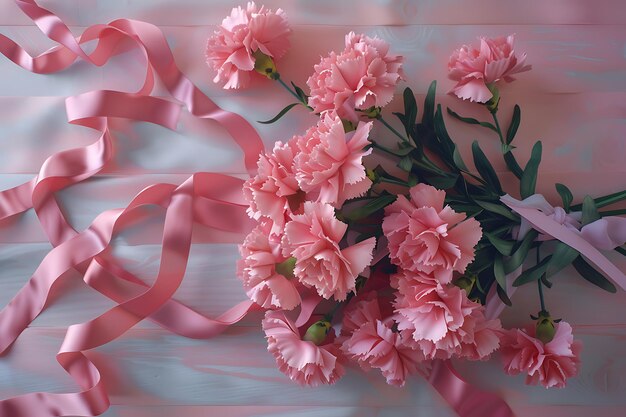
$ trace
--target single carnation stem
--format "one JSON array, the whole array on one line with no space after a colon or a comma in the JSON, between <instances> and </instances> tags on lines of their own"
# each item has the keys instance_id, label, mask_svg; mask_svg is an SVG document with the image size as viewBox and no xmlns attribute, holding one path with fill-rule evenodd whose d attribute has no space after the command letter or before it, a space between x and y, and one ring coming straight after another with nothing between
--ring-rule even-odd
<instances>
[{"instance_id":1,"label":"single carnation stem","mask_svg":"<svg viewBox=\"0 0 626 417\"><path fill-rule=\"evenodd\" d=\"M519 179L521 179L523 171L517 162L511 151L507 150L504 154L504 159L510 171ZM497 110L495 111L490 111L495 124L496 130L502 145L506 145L502 131L499 121L497 117Z\"/></svg>"},{"instance_id":2,"label":"single carnation stem","mask_svg":"<svg viewBox=\"0 0 626 417\"><path fill-rule=\"evenodd\" d=\"M541 312L546 312L543 290L543 284L541 278L537 279L538 284L538 288L539 296L540 300ZM541 263L540 262L540 246L538 246L537 249L537 264Z\"/></svg>"},{"instance_id":3,"label":"single carnation stem","mask_svg":"<svg viewBox=\"0 0 626 417\"><path fill-rule=\"evenodd\" d=\"M376 120L378 120L393 133L404 142L407 143L409 142L407 138L403 135L401 134L387 122L386 122L382 116L383 115L379 115Z\"/></svg>"},{"instance_id":4,"label":"single carnation stem","mask_svg":"<svg viewBox=\"0 0 626 417\"><path fill-rule=\"evenodd\" d=\"M277 72L274 78L274 79L280 83L286 90L298 100L298 102L302 104L310 110L313 110L304 99L297 94L291 87L284 82L280 76Z\"/></svg>"}]
</instances>

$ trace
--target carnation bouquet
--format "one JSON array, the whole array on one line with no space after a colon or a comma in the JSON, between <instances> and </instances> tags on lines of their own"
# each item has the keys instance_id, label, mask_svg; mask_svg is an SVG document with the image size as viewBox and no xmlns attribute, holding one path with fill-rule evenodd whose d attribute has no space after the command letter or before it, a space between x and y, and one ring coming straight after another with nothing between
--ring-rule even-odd
<instances>
[{"instance_id":1,"label":"carnation bouquet","mask_svg":"<svg viewBox=\"0 0 626 417\"><path fill-rule=\"evenodd\" d=\"M377 369L389 384L402 386L410 374L432 375L433 361L455 358L483 361L499 350L506 374L527 374L526 383L560 388L578 372L580 345L563 317L567 312L550 313L542 294L553 286L552 276L571 263L582 279L612 293L625 283L626 276L599 251L617 251L625 256L626 226L625 210L599 210L626 198L625 189L606 196L575 198L565 184L554 184L563 204L553 207L536 189L543 145L537 140L528 157L516 155L514 140L521 121L521 108L515 104L511 121L501 122L497 111L511 102L500 89L502 84L531 69L526 56L514 50L514 37L480 38L478 46L463 46L453 52L448 63L448 77L456 83L448 93L483 107L485 120L465 117L436 103L436 82L432 83L420 107L411 88L404 88L402 111L388 115L385 108L392 100L397 86L410 80L402 70L403 58L394 54L384 40L350 32L345 36L345 48L322 57L304 87L285 82L275 63L288 49L289 26L283 10L272 11L249 2L247 8L235 8L207 43L207 61L225 89L246 87L251 76L264 76L282 85L297 100L265 123L276 123L294 107L317 114L320 120L301 134L275 143L273 149L259 156L257 174L245 182L243 192L249 204L248 213L258 224L240 246L239 276L249 298L267 311L262 323L269 349L282 373L301 385L333 384L344 374L344 366L352 361L364 370ZM526 328L508 328L497 318L505 305L511 305L514 289L523 285L537 286L537 311L530 311ZM445 126L451 121L483 127L485 135L471 144L472 161L465 161ZM515 181L502 182L481 147L481 141L500 140L502 156ZM372 128L375 123L385 128L387 134L374 136Z\"/></svg>"}]
</instances>

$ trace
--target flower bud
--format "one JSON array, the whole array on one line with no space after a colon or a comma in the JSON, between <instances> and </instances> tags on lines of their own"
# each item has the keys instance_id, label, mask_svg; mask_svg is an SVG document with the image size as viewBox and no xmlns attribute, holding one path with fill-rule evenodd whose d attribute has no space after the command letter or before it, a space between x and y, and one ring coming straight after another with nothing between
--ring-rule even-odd
<instances>
[{"instance_id":1,"label":"flower bud","mask_svg":"<svg viewBox=\"0 0 626 417\"><path fill-rule=\"evenodd\" d=\"M352 121L345 119L341 119L345 134L356 130L356 126L355 125Z\"/></svg>"},{"instance_id":2,"label":"flower bud","mask_svg":"<svg viewBox=\"0 0 626 417\"><path fill-rule=\"evenodd\" d=\"M382 109L381 107L372 106L370 108L363 110L363 114L369 118L374 119L376 119L380 117Z\"/></svg>"},{"instance_id":3,"label":"flower bud","mask_svg":"<svg viewBox=\"0 0 626 417\"><path fill-rule=\"evenodd\" d=\"M257 50L252 54L255 60L254 70L263 75L273 80L277 80L279 76L277 72L275 64L270 56L265 54L259 50Z\"/></svg>"},{"instance_id":4,"label":"flower bud","mask_svg":"<svg viewBox=\"0 0 626 417\"><path fill-rule=\"evenodd\" d=\"M485 103L485 104L491 113L495 113L497 112L500 99L499 90L494 82L490 84L487 84L487 88L491 91L493 95L491 99Z\"/></svg>"},{"instance_id":5,"label":"flower bud","mask_svg":"<svg viewBox=\"0 0 626 417\"><path fill-rule=\"evenodd\" d=\"M275 269L278 274L282 275L287 278L294 278L294 270L296 262L296 257L291 257L286 260L282 262L275 265Z\"/></svg>"},{"instance_id":6,"label":"flower bud","mask_svg":"<svg viewBox=\"0 0 626 417\"><path fill-rule=\"evenodd\" d=\"M540 340L545 344L550 342L554 337L556 331L555 326L554 320L552 319L547 311L541 311L538 315L536 326L536 338Z\"/></svg>"},{"instance_id":7,"label":"flower bud","mask_svg":"<svg viewBox=\"0 0 626 417\"><path fill-rule=\"evenodd\" d=\"M304 336L303 335L303 340L312 342L316 345L321 345L324 341L331 327L331 323L326 320L320 320L311 325L307 330Z\"/></svg>"}]
</instances>

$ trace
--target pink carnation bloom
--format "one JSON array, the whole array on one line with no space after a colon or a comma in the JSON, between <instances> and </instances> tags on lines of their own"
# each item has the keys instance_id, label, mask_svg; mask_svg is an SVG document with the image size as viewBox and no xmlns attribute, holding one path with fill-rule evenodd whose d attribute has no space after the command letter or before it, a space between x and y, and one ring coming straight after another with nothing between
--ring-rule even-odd
<instances>
[{"instance_id":1,"label":"pink carnation bloom","mask_svg":"<svg viewBox=\"0 0 626 417\"><path fill-rule=\"evenodd\" d=\"M373 106L381 107L390 102L393 97L395 87L404 76L402 69L402 57L388 54L389 46L384 40L350 32L345 39L345 50L339 54L332 52L318 64L314 66L315 72L307 81L310 91L309 105L318 113L330 110L336 110L341 118L356 121L354 109L367 109Z\"/></svg>"},{"instance_id":2,"label":"pink carnation bloom","mask_svg":"<svg viewBox=\"0 0 626 417\"><path fill-rule=\"evenodd\" d=\"M286 256L292 256L296 258L294 273L301 283L308 287L315 287L319 295L327 299L332 296L339 301L345 300L348 293L355 290L356 278L370 263L376 242L375 238L370 238L344 249L340 249L339 244L347 229L347 224L336 219L333 207L328 204L306 201L304 205L304 213L290 216L292 220L285 226L283 245Z\"/></svg>"},{"instance_id":3,"label":"pink carnation bloom","mask_svg":"<svg viewBox=\"0 0 626 417\"><path fill-rule=\"evenodd\" d=\"M465 214L457 213L448 206L444 206L445 192L425 184L419 184L409 189L411 201L402 195L392 204L385 208L385 217L382 225L383 231L388 240L391 261L405 270L430 274L440 283L445 284L451 282L453 271L464 272L466 267L474 259L474 247L483 235L479 223L474 218L466 219Z\"/></svg>"},{"instance_id":4,"label":"pink carnation bloom","mask_svg":"<svg viewBox=\"0 0 626 417\"><path fill-rule=\"evenodd\" d=\"M512 329L506 332L501 351L506 373L513 375L527 373L526 383L536 385L540 383L547 388L554 387L565 387L567 379L576 376L580 362L579 356L581 349L581 343L573 340L572 327L567 323L562 321L556 325L556 332L553 340L545 344L535 337L535 325L526 330Z\"/></svg>"},{"instance_id":5,"label":"pink carnation bloom","mask_svg":"<svg viewBox=\"0 0 626 417\"><path fill-rule=\"evenodd\" d=\"M403 386L408 375L417 373L424 358L420 352L411 348L404 343L400 334L392 330L393 320L390 316L383 319L378 299L374 297L370 297L357 303L350 309L346 311L343 322L342 331L349 336L342 344L342 350L346 356L355 360L365 369L375 368L380 369L388 384L399 386Z\"/></svg>"},{"instance_id":6,"label":"pink carnation bloom","mask_svg":"<svg viewBox=\"0 0 626 417\"><path fill-rule=\"evenodd\" d=\"M447 359L453 356L466 357L472 360L485 359L499 347L501 325L499 320L486 320L483 307L467 298L465 292L457 287L427 284L412 279L404 272L391 276L391 286L397 289L394 305L397 313L394 318L398 323L398 328L406 339L406 343L422 351L427 359Z\"/></svg>"},{"instance_id":7,"label":"pink carnation bloom","mask_svg":"<svg viewBox=\"0 0 626 417\"><path fill-rule=\"evenodd\" d=\"M525 65L526 53L517 56L513 48L514 36L510 34L507 38L502 37L494 39L480 37L480 49L471 48L464 45L453 53L448 64L449 78L458 83L450 92L460 98L483 103L489 101L493 95L487 86L502 79L508 82L515 80L511 75L530 70L531 66Z\"/></svg>"},{"instance_id":8,"label":"pink carnation bloom","mask_svg":"<svg viewBox=\"0 0 626 417\"><path fill-rule=\"evenodd\" d=\"M254 2L249 2L245 10L240 7L233 8L230 15L223 20L221 25L218 29L208 40L206 53L208 65L216 72L214 83L223 83L225 89L246 87L250 80L250 72L254 70L255 60L253 53L257 50L275 59L281 58L287 51L290 45L288 37L291 33L284 10L279 9L274 12L262 6L258 9Z\"/></svg>"},{"instance_id":9,"label":"pink carnation bloom","mask_svg":"<svg viewBox=\"0 0 626 417\"><path fill-rule=\"evenodd\" d=\"M293 169L293 160L297 151L295 143L296 137L285 144L279 141L275 143L272 153L260 155L258 163L258 171L256 175L245 182L243 188L244 196L250 205L247 213L256 220L260 220L264 217L273 221L272 230L273 234L281 233L292 209L290 205L290 199L295 200L300 190Z\"/></svg>"},{"instance_id":10,"label":"pink carnation bloom","mask_svg":"<svg viewBox=\"0 0 626 417\"><path fill-rule=\"evenodd\" d=\"M371 153L371 149L363 150L369 144L368 136L373 123L359 122L356 131L345 133L341 119L334 114L327 114L322 116L317 126L308 130L306 134L298 139L297 144L299 152L294 159L294 168L300 189L308 193L318 193L317 201L329 203L335 207L340 208L346 200L361 196L367 192L373 183L367 178L365 168L362 163L362 158Z\"/></svg>"},{"instance_id":11,"label":"pink carnation bloom","mask_svg":"<svg viewBox=\"0 0 626 417\"><path fill-rule=\"evenodd\" d=\"M238 275L242 281L247 294L250 299L265 308L276 308L290 310L300 304L300 296L294 282L276 272L276 264L287 260L282 254L280 242L278 237L270 235L270 228L267 223L263 223L251 231L244 241L239 247L239 251L242 257L237 264Z\"/></svg>"},{"instance_id":12,"label":"pink carnation bloom","mask_svg":"<svg viewBox=\"0 0 626 417\"><path fill-rule=\"evenodd\" d=\"M318 346L309 341L302 340L302 336L293 322L285 316L283 311L267 311L262 324L268 343L268 349L275 358L280 370L292 380L302 385L316 386L320 384L334 384L345 372L341 362L342 357L339 347L336 343L329 343Z\"/></svg>"}]
</instances>

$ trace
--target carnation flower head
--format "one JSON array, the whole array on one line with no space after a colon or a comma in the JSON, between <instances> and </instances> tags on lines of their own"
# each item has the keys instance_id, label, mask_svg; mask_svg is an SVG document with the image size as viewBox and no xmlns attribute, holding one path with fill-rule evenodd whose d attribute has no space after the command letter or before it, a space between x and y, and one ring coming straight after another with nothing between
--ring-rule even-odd
<instances>
[{"instance_id":1,"label":"carnation flower head","mask_svg":"<svg viewBox=\"0 0 626 417\"><path fill-rule=\"evenodd\" d=\"M309 129L304 136L299 137L297 141L298 153L294 158L294 169L298 183L301 189L309 194L317 194L317 201L333 204L335 208L340 208L346 200L361 196L367 192L373 183L366 175L365 168L362 163L362 158L370 154L372 150L363 150L369 144L368 137L373 122L364 123L360 121L355 130L346 134L341 119L334 113L325 113L321 117L316 127Z\"/></svg>"},{"instance_id":2,"label":"carnation flower head","mask_svg":"<svg viewBox=\"0 0 626 417\"><path fill-rule=\"evenodd\" d=\"M457 82L450 92L460 98L482 103L489 101L494 96L489 86L501 80L509 82L515 80L511 75L530 70L531 66L525 64L526 54L516 54L513 45L515 36L511 35L492 39L483 37L480 38L480 48L478 49L464 45L453 53L448 63L449 78Z\"/></svg>"},{"instance_id":3,"label":"carnation flower head","mask_svg":"<svg viewBox=\"0 0 626 417\"><path fill-rule=\"evenodd\" d=\"M246 87L250 81L250 74L255 68L256 59L262 54L266 57L277 59L282 57L287 51L290 45L288 38L292 31L288 23L286 15L281 8L274 11L266 9L263 5L259 9L254 2L249 2L244 10L240 6L233 8L230 15L223 19L222 23L208 41L206 50L207 64L217 73L213 81L222 85L225 89Z\"/></svg>"},{"instance_id":4,"label":"carnation flower head","mask_svg":"<svg viewBox=\"0 0 626 417\"><path fill-rule=\"evenodd\" d=\"M328 299L332 296L339 301L345 300L348 293L355 290L356 278L370 263L376 242L375 238L370 238L341 250L339 244L347 229L347 224L340 221L335 217L334 209L330 204L308 201L304 203L302 214L292 214L290 222L286 224L282 242L285 255L295 257L296 261L294 271L295 275L301 283L308 287L314 287L320 296Z\"/></svg>"},{"instance_id":5,"label":"carnation flower head","mask_svg":"<svg viewBox=\"0 0 626 417\"><path fill-rule=\"evenodd\" d=\"M342 350L347 357L357 361L362 368L368 370L372 368L380 369L388 384L399 386L403 386L408 376L417 373L421 368L421 364L424 358L420 351L413 349L404 343L402 335L393 329L394 322L391 315L383 317L381 310L385 311L385 306L380 306L378 297L374 291L370 296L356 303L350 305L344 313L342 332L346 335L342 345Z\"/></svg>"},{"instance_id":6,"label":"carnation flower head","mask_svg":"<svg viewBox=\"0 0 626 417\"><path fill-rule=\"evenodd\" d=\"M451 282L453 271L463 272L474 257L474 247L483 235L478 221L472 218L466 219L465 214L457 213L448 206L444 206L445 192L425 184L418 184L409 190L410 200L400 194L396 201L385 208L385 217L382 225L383 231L388 240L391 262L408 271L429 274L437 281L443 284Z\"/></svg>"},{"instance_id":7,"label":"carnation flower head","mask_svg":"<svg viewBox=\"0 0 626 417\"><path fill-rule=\"evenodd\" d=\"M257 174L245 182L243 188L244 196L249 203L248 214L256 220L267 219L272 220L272 234L280 234L291 212L297 210L302 194L293 171L293 159L297 152L296 143L297 138L292 138L288 143L276 142L271 153L261 154L257 163L258 169Z\"/></svg>"},{"instance_id":8,"label":"carnation flower head","mask_svg":"<svg viewBox=\"0 0 626 417\"><path fill-rule=\"evenodd\" d=\"M472 360L485 359L499 347L501 325L499 320L486 320L483 306L468 299L464 290L454 286L428 283L412 278L412 272L403 271L391 277L391 286L397 290L394 305L397 313L394 318L398 323L398 328L406 339L406 343L416 349L420 349L427 359L447 359L454 356L467 358Z\"/></svg>"},{"instance_id":9,"label":"carnation flower head","mask_svg":"<svg viewBox=\"0 0 626 417\"><path fill-rule=\"evenodd\" d=\"M302 340L303 335L291 320L281 311L266 311L262 324L268 343L268 350L275 358L280 370L292 380L302 385L316 386L322 384L333 384L345 373L342 363L342 355L338 345L333 340L317 345L310 341Z\"/></svg>"},{"instance_id":10,"label":"carnation flower head","mask_svg":"<svg viewBox=\"0 0 626 417\"><path fill-rule=\"evenodd\" d=\"M562 321L556 324L556 332L553 339L545 344L535 336L535 326L525 329L514 329L508 330L502 340L501 354L504 365L505 372L512 375L523 373L527 374L526 383L530 385L536 385L541 384L547 388L554 387L563 388L566 384L566 380L577 374L580 361L579 357L582 346L579 341L574 341L571 326L566 322Z\"/></svg>"},{"instance_id":11,"label":"carnation flower head","mask_svg":"<svg viewBox=\"0 0 626 417\"><path fill-rule=\"evenodd\" d=\"M291 310L300 304L300 296L295 284L297 283L277 271L277 265L284 262L288 259L283 256L279 238L271 234L268 222L263 222L252 230L239 247L239 251L242 258L237 262L237 270L239 278L243 281L243 285L249 298L264 308Z\"/></svg>"},{"instance_id":12,"label":"carnation flower head","mask_svg":"<svg viewBox=\"0 0 626 417\"><path fill-rule=\"evenodd\" d=\"M318 113L335 110L342 119L356 121L355 108L363 110L373 107L382 107L389 103L393 97L396 85L404 76L402 69L403 57L389 54L389 45L384 41L375 37L371 38L362 34L351 32L345 37L345 50L340 53L331 52L328 56L321 59L320 63L314 66L315 73L306 81L310 89L309 105Z\"/></svg>"}]
</instances>

